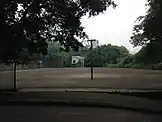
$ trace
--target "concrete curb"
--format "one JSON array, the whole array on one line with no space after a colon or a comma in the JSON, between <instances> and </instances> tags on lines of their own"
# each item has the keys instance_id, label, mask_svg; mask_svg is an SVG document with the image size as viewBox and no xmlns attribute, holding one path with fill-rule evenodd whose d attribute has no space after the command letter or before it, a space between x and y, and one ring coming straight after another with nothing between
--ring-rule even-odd
<instances>
[{"instance_id":1,"label":"concrete curb","mask_svg":"<svg viewBox=\"0 0 162 122\"><path fill-rule=\"evenodd\" d=\"M18 91L23 92L50 92L48 91L55 92L81 92L94 93L92 92L97 93L135 93L133 92L139 93L137 92L142 93L157 92L162 92L162 89L117 89L101 88L25 88L23 89L18 89Z\"/></svg>"}]
</instances>

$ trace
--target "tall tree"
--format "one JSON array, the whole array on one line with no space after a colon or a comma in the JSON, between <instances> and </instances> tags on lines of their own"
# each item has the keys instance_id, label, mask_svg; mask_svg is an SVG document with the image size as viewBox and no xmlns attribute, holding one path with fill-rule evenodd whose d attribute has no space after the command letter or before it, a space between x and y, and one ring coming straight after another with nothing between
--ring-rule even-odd
<instances>
[{"instance_id":1,"label":"tall tree","mask_svg":"<svg viewBox=\"0 0 162 122\"><path fill-rule=\"evenodd\" d=\"M91 16L95 16L103 12L111 5L116 6L116 4L111 0L6 0L0 2L0 61L7 63L11 63L15 61L21 63L24 58L22 54L27 53L26 57L34 54L39 53L46 54L48 45L47 44L46 39L53 40L53 41L58 40L67 50L71 47L77 50L79 46L83 45L78 41L76 37L82 38L86 38L87 36L83 30L83 28L81 25L80 18L88 13L90 17ZM24 59L27 60L28 58Z\"/></svg>"},{"instance_id":2,"label":"tall tree","mask_svg":"<svg viewBox=\"0 0 162 122\"><path fill-rule=\"evenodd\" d=\"M93 59L92 57L93 65L96 67L104 67L108 65L109 64L117 64L124 58L129 55L129 51L124 47L113 46L109 44L107 45L102 45L97 48L98 49L93 50ZM89 51L85 57L86 57L85 62L86 67L87 65L90 66L91 60L91 52Z\"/></svg>"},{"instance_id":3,"label":"tall tree","mask_svg":"<svg viewBox=\"0 0 162 122\"><path fill-rule=\"evenodd\" d=\"M157 63L161 61L162 61L162 56L161 58L162 52L162 16L162 1L160 0L148 0L147 4L148 8L148 10L145 16L141 16L137 19L137 23L134 27L134 31L130 41L135 46L146 46L145 49L145 55L147 58L148 63Z\"/></svg>"}]
</instances>

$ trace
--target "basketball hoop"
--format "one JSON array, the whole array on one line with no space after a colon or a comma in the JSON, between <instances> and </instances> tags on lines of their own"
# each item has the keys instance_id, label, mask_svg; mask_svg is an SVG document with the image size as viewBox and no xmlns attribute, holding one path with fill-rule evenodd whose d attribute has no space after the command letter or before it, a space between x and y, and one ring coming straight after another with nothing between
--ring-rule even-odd
<instances>
[{"instance_id":1,"label":"basketball hoop","mask_svg":"<svg viewBox=\"0 0 162 122\"><path fill-rule=\"evenodd\" d=\"M89 40L86 40L82 41L83 46L82 50L89 50L91 47L91 41ZM97 49L97 48L99 45L99 41L97 40L93 40L92 43L92 47L93 49Z\"/></svg>"}]
</instances>

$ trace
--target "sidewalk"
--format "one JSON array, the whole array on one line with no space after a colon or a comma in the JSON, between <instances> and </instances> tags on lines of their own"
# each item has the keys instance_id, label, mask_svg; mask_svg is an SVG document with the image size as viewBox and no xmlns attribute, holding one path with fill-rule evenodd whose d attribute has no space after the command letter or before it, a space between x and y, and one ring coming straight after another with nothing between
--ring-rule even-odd
<instances>
[{"instance_id":1,"label":"sidewalk","mask_svg":"<svg viewBox=\"0 0 162 122\"><path fill-rule=\"evenodd\" d=\"M91 92L94 93L92 92L99 93L115 93L113 92L118 93L118 92L123 93L132 93L137 92L135 93L143 92L141 93L156 92L162 92L162 89L118 89L102 88L80 88L74 87L76 88L27 88L19 89L20 92L27 92L34 91L32 92L36 91L35 92L45 91L60 92L64 91L67 92L89 92L87 93Z\"/></svg>"},{"instance_id":2,"label":"sidewalk","mask_svg":"<svg viewBox=\"0 0 162 122\"><path fill-rule=\"evenodd\" d=\"M162 114L162 100L155 100L143 97L130 96L133 92L137 92L139 91L134 91L129 95L122 94L122 93L126 93L126 91L121 92L121 95L118 91L111 93L112 91L111 90L101 89L32 89L23 89L16 92L5 92L0 94L0 101L1 105L8 104L13 104L17 105L22 104L45 105L58 105L79 106L100 107L108 108L125 109L136 111L147 112L158 113ZM144 91L142 92L146 92L148 91ZM154 92L156 91L151 91Z\"/></svg>"}]
</instances>

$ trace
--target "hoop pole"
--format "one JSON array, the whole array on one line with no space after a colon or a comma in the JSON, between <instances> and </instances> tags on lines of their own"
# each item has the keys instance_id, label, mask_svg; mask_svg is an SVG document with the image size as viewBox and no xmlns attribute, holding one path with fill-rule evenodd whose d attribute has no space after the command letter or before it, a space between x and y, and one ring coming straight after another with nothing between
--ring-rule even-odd
<instances>
[{"instance_id":1,"label":"hoop pole","mask_svg":"<svg viewBox=\"0 0 162 122\"><path fill-rule=\"evenodd\" d=\"M14 79L13 84L14 89L17 89L17 85L16 80L17 80L16 75L16 60L13 64L14 77L13 75Z\"/></svg>"},{"instance_id":2,"label":"hoop pole","mask_svg":"<svg viewBox=\"0 0 162 122\"><path fill-rule=\"evenodd\" d=\"M90 43L91 41L91 80L93 80L93 53L92 55L93 51L93 42L92 44L93 41L91 39Z\"/></svg>"},{"instance_id":3,"label":"hoop pole","mask_svg":"<svg viewBox=\"0 0 162 122\"><path fill-rule=\"evenodd\" d=\"M91 57L91 80L95 79L94 78L93 73L93 42L97 41L95 40L87 40L90 41L90 45Z\"/></svg>"}]
</instances>

